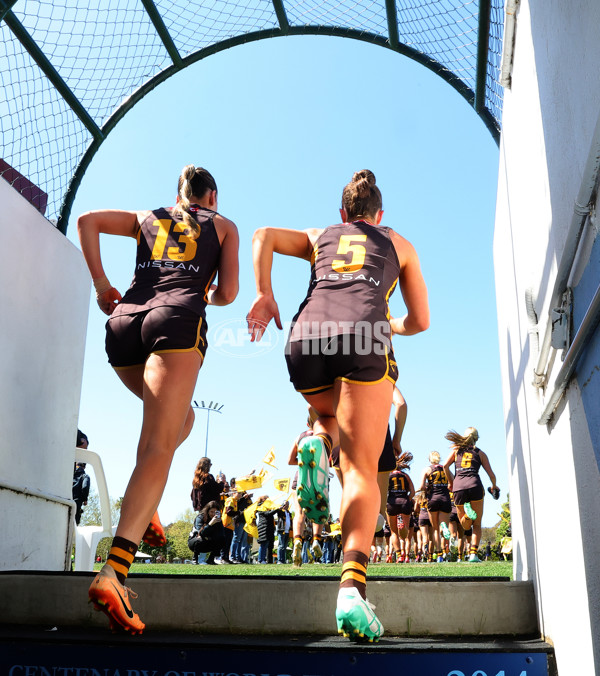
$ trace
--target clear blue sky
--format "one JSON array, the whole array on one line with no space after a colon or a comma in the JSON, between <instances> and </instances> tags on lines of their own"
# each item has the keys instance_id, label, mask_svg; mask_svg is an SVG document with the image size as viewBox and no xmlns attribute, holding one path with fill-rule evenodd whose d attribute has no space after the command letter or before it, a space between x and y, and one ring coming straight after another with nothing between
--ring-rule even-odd
<instances>
[{"instance_id":1,"label":"clear blue sky","mask_svg":"<svg viewBox=\"0 0 600 676\"><path fill-rule=\"evenodd\" d=\"M106 208L143 209L173 205L180 168L189 163L208 167L219 185L219 211L237 223L241 238L240 295L230 307L208 309L209 347L194 399L224 403L222 414L211 414L207 452L216 471L222 469L229 478L260 469L265 452L274 445L278 479L294 475L285 463L294 438L305 429L306 406L289 382L283 355L284 335L272 328L270 345L252 346L243 338L244 318L255 295L250 240L255 229L264 225L295 228L322 227L338 222L341 191L356 169L369 168L375 173L384 198L384 222L412 241L419 254L430 297L431 329L415 337L393 339L399 370L399 386L410 407L402 447L414 454L412 477L418 481L432 449L447 457L446 431L474 425L480 430L480 446L488 453L505 500L508 483L502 408L492 253L498 149L483 123L458 93L427 69L385 49L342 38L287 37L240 46L212 56L171 78L144 98L112 132L87 171L74 204L68 236L79 247L74 220L81 211ZM112 498L122 496L133 465L141 421L141 403L127 392L107 363L103 345L105 317L91 301L79 425L90 437L90 448L101 453ZM177 452L159 514L167 524L191 506L189 498L193 469L205 450L206 412L199 411L193 433ZM274 263L274 289L284 322L290 320L306 292L310 267L303 261L280 257ZM103 237L103 259L109 280L124 293L134 269L135 241L124 238ZM487 498L483 525L494 525L501 504ZM404 313L401 295L397 291L389 301L393 316ZM338 515L340 490L332 480L332 512ZM270 481L264 493L278 495ZM231 331L216 334L225 325Z\"/></svg>"}]
</instances>

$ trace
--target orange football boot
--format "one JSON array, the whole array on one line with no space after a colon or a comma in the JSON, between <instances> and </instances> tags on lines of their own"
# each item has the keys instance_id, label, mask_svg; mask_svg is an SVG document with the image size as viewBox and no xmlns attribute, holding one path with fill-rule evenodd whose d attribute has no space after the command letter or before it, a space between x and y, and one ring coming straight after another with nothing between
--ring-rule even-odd
<instances>
[{"instance_id":1,"label":"orange football boot","mask_svg":"<svg viewBox=\"0 0 600 676\"><path fill-rule=\"evenodd\" d=\"M113 568L106 563L96 576L89 589L89 600L93 603L96 610L104 612L109 619L111 630L116 631L120 629L132 634L141 634L146 626L141 620L138 615L132 610L129 598L137 598L137 594L120 583Z\"/></svg>"},{"instance_id":2,"label":"orange football boot","mask_svg":"<svg viewBox=\"0 0 600 676\"><path fill-rule=\"evenodd\" d=\"M158 512L155 512L147 529L142 537L142 541L147 544L154 547L162 547L167 543L166 536L158 515Z\"/></svg>"}]
</instances>

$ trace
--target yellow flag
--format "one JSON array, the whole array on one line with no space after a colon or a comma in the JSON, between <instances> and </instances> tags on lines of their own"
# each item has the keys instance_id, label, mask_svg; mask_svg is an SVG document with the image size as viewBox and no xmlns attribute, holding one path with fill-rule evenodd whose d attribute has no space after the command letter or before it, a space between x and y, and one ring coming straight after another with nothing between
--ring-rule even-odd
<instances>
[{"instance_id":1,"label":"yellow flag","mask_svg":"<svg viewBox=\"0 0 600 676\"><path fill-rule=\"evenodd\" d=\"M265 468L262 468L258 474L258 478L259 478L261 482L260 486L261 485L269 479L271 475Z\"/></svg>"},{"instance_id":2,"label":"yellow flag","mask_svg":"<svg viewBox=\"0 0 600 676\"><path fill-rule=\"evenodd\" d=\"M276 479L274 480L274 484L275 488L279 491L285 492L289 492L290 480L289 478L285 479Z\"/></svg>"},{"instance_id":3,"label":"yellow flag","mask_svg":"<svg viewBox=\"0 0 600 676\"><path fill-rule=\"evenodd\" d=\"M275 465L274 466L275 456L274 447L271 447L265 456L263 460L263 463L268 465L276 469L277 469Z\"/></svg>"},{"instance_id":4,"label":"yellow flag","mask_svg":"<svg viewBox=\"0 0 600 676\"><path fill-rule=\"evenodd\" d=\"M260 472L257 476L256 474L236 478L236 489L243 490L247 491L259 488L262 486L264 479Z\"/></svg>"},{"instance_id":5,"label":"yellow flag","mask_svg":"<svg viewBox=\"0 0 600 676\"><path fill-rule=\"evenodd\" d=\"M258 507L257 511L266 511L270 510L275 509L278 507L270 498L268 498Z\"/></svg>"},{"instance_id":6,"label":"yellow flag","mask_svg":"<svg viewBox=\"0 0 600 676\"><path fill-rule=\"evenodd\" d=\"M258 501L251 505L243 512L245 521L244 530L250 535L255 538L258 538L258 532L255 521L256 511L258 507Z\"/></svg>"}]
</instances>

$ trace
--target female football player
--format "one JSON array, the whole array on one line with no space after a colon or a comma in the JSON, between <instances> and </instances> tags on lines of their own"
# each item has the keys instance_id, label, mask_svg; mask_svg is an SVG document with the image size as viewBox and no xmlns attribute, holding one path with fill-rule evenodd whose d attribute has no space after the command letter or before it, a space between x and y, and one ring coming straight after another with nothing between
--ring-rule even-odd
<instances>
[{"instance_id":1,"label":"female football player","mask_svg":"<svg viewBox=\"0 0 600 676\"><path fill-rule=\"evenodd\" d=\"M301 441L298 451L300 474L297 496L310 518L328 518L328 451L339 443L341 449L340 466L343 479L342 501L340 510L343 544L343 567L336 613L338 631L354 639L378 640L384 630L366 598L366 569L380 506L377 478L378 459L384 444L397 369L391 345L391 334L413 335L429 328L429 311L426 287L414 246L390 228L382 226L382 195L370 170L357 171L343 191L341 211L342 223L322 229L295 230L261 227L252 238L257 295L246 319L253 340L259 340L271 319L281 328L281 322L271 283L273 252L298 257L311 262L311 278L308 293L293 321L286 349L286 359L293 386L319 414L313 429L316 434ZM388 300L398 282L408 311L403 317L390 319Z\"/></svg>"},{"instance_id":2,"label":"female football player","mask_svg":"<svg viewBox=\"0 0 600 676\"><path fill-rule=\"evenodd\" d=\"M106 349L109 361L124 385L143 401L143 419L135 466L123 499L119 523L106 564L92 582L89 595L96 608L107 613L112 627L119 627L133 634L142 632L145 626L131 608L128 590L124 584L139 543L161 499L175 449L189 436L194 418L191 402L199 370L206 352L206 305L228 305L238 293L238 232L234 223L217 213L217 185L208 171L188 164L180 174L176 207L143 211L91 211L79 217L77 226L83 254L91 274L99 307L109 318L106 327ZM123 297L108 281L101 261L100 233L130 237L137 240L137 256L133 282ZM218 274L218 284L212 284Z\"/></svg>"}]
</instances>

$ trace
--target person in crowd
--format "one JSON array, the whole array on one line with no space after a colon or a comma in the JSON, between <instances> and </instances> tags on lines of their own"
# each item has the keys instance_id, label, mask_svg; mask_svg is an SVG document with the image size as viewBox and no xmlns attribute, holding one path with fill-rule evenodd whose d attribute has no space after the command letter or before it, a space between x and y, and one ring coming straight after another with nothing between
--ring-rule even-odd
<instances>
[{"instance_id":1,"label":"person in crowd","mask_svg":"<svg viewBox=\"0 0 600 676\"><path fill-rule=\"evenodd\" d=\"M389 476L387 493L386 510L388 517L388 523L391 531L390 542L393 552L392 557L395 553L398 562L404 562L405 555L399 553L405 549L400 542L406 538L411 514L413 510L412 500L415 493L413 482L407 472L413 459L412 453L404 452L397 458L395 469Z\"/></svg>"},{"instance_id":2,"label":"person in crowd","mask_svg":"<svg viewBox=\"0 0 600 676\"><path fill-rule=\"evenodd\" d=\"M355 640L378 640L384 630L366 596L366 568L381 502L372 500L378 494L377 465L385 440L397 368L391 345L392 333L411 336L429 327L429 310L426 287L414 246L390 228L382 226L382 197L372 171L357 171L342 193L341 223L326 228L298 231L279 228L260 228L253 237L253 255L258 294L247 316L251 340L259 340L272 318L281 329L281 322L271 283L273 252L311 260L311 278L308 293L292 323L286 351L286 359L292 383L319 415L313 426L314 435L305 438L298 447L300 474L297 491L301 505L315 522L328 517L328 457L333 446L341 445L340 467L343 479L341 519L344 536L343 566L336 611L338 631ZM388 300L398 282L407 308L406 316L390 319Z\"/></svg>"},{"instance_id":3,"label":"person in crowd","mask_svg":"<svg viewBox=\"0 0 600 676\"><path fill-rule=\"evenodd\" d=\"M107 562L90 585L89 597L96 608L106 613L112 626L133 633L142 633L145 625L132 610L125 581L139 544L161 500L175 450L189 436L193 423L194 413L191 404L198 374L206 352L206 305L229 305L238 293L238 233L235 224L217 212L217 185L207 169L187 165L179 176L176 206L143 211L104 210L85 213L79 217L77 225L82 251L91 275L100 309L109 316L106 328L106 347L109 361L125 386L143 401L143 418L135 466L124 495L118 527ZM132 238L138 243L134 279L124 296L108 281L101 261L100 234L120 235Z\"/></svg>"},{"instance_id":4,"label":"person in crowd","mask_svg":"<svg viewBox=\"0 0 600 676\"><path fill-rule=\"evenodd\" d=\"M223 528L224 526L225 542L219 558L223 564L231 564L230 556L230 552L234 529L234 518L239 514L237 504L237 499L238 493L235 491L231 491L229 483L225 482L223 485L223 491L221 494L221 511Z\"/></svg>"},{"instance_id":5,"label":"person in crowd","mask_svg":"<svg viewBox=\"0 0 600 676\"><path fill-rule=\"evenodd\" d=\"M194 526L188 541L188 546L193 553L193 559L194 563L210 565L219 563L219 559L221 551L225 543L225 534L221 516L220 503L216 501L211 501L204 506L195 519Z\"/></svg>"},{"instance_id":6,"label":"person in crowd","mask_svg":"<svg viewBox=\"0 0 600 676\"><path fill-rule=\"evenodd\" d=\"M72 498L76 505L75 520L76 525L80 524L83 508L87 504L90 488L90 477L85 471L86 463L82 462L75 462L72 485ZM87 449L89 444L88 437L78 429L76 440L76 447L79 448Z\"/></svg>"},{"instance_id":7,"label":"person in crowd","mask_svg":"<svg viewBox=\"0 0 600 676\"><path fill-rule=\"evenodd\" d=\"M334 519L330 513L327 523L323 525L322 535L324 543L322 553L322 563L326 564L330 564L334 562L334 541L332 535L331 526Z\"/></svg>"},{"instance_id":8,"label":"person in crowd","mask_svg":"<svg viewBox=\"0 0 600 676\"><path fill-rule=\"evenodd\" d=\"M258 560L259 564L273 564L273 554L275 534L275 529L274 516L277 510L261 510L260 507L269 497L265 495L258 499L258 507L256 513L256 524L258 532L258 539L259 551Z\"/></svg>"},{"instance_id":9,"label":"person in crowd","mask_svg":"<svg viewBox=\"0 0 600 676\"><path fill-rule=\"evenodd\" d=\"M457 508L458 517L465 531L472 530L468 562L473 563L480 563L477 553L481 537L481 527L484 503L484 487L478 472L482 466L492 483L491 494L499 495L499 489L496 484L496 477L492 469L487 454L476 446L479 436L477 429L469 426L462 435L453 430L449 431L444 437L451 443L451 452L444 466L449 488L454 493L454 502ZM455 468L455 474L450 470L453 464Z\"/></svg>"},{"instance_id":10,"label":"person in crowd","mask_svg":"<svg viewBox=\"0 0 600 676\"><path fill-rule=\"evenodd\" d=\"M246 524L244 512L252 503L252 496L245 491L237 491L237 513L233 518L234 527L229 557L231 562L235 564L245 563L249 563L248 535L244 528Z\"/></svg>"},{"instance_id":11,"label":"person in crowd","mask_svg":"<svg viewBox=\"0 0 600 676\"><path fill-rule=\"evenodd\" d=\"M287 546L289 541L290 533L292 529L292 516L289 510L289 502L285 501L280 508L276 510L277 524L276 530L278 539L277 556L277 564L285 564L287 561Z\"/></svg>"},{"instance_id":12,"label":"person in crowd","mask_svg":"<svg viewBox=\"0 0 600 676\"><path fill-rule=\"evenodd\" d=\"M192 483L191 499L194 510L199 513L208 502L215 501L220 502L221 496L222 484L216 481L214 477L210 472L212 465L211 459L204 457L199 460L196 467Z\"/></svg>"},{"instance_id":13,"label":"person in crowd","mask_svg":"<svg viewBox=\"0 0 600 676\"><path fill-rule=\"evenodd\" d=\"M440 464L440 454L436 451L432 451L429 455L430 465L423 471L420 488L427 495L427 508L431 525L432 541L432 557L439 563L444 561L443 555L444 549L441 538L449 539L451 534L448 526L451 510L451 503L448 483L444 469Z\"/></svg>"}]
</instances>

